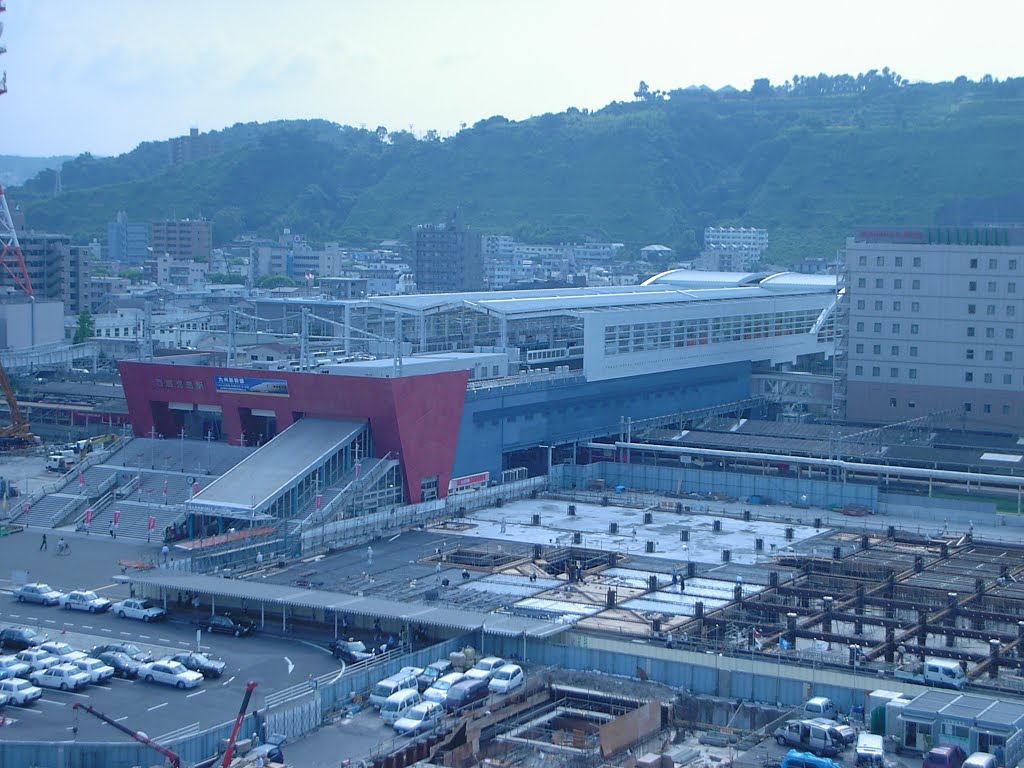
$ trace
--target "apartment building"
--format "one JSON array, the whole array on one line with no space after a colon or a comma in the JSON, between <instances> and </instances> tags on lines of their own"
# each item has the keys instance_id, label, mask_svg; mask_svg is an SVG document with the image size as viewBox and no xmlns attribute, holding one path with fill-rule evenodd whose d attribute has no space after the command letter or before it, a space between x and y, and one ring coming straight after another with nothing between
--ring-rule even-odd
<instances>
[{"instance_id":1,"label":"apartment building","mask_svg":"<svg viewBox=\"0 0 1024 768\"><path fill-rule=\"evenodd\" d=\"M154 255L170 254L174 259L209 262L212 250L212 222L204 219L159 220L151 223L151 245Z\"/></svg>"},{"instance_id":2,"label":"apartment building","mask_svg":"<svg viewBox=\"0 0 1024 768\"><path fill-rule=\"evenodd\" d=\"M1020 432L1024 423L1024 227L931 228L921 227L878 227L859 231L846 242L848 315L847 362L847 418L852 421L896 422L950 410L967 429Z\"/></svg>"},{"instance_id":3,"label":"apartment building","mask_svg":"<svg viewBox=\"0 0 1024 768\"><path fill-rule=\"evenodd\" d=\"M484 274L482 250L482 239L480 233L467 227L462 220L460 212L456 210L445 223L420 225L413 229L413 268L418 289L421 293L435 293L477 291L484 289Z\"/></svg>"},{"instance_id":4,"label":"apartment building","mask_svg":"<svg viewBox=\"0 0 1024 768\"><path fill-rule=\"evenodd\" d=\"M30 231L20 235L19 240L27 271L36 297L54 300L63 302L67 313L78 313L81 309L90 307L91 299L90 281L92 254L89 246L72 245L68 235ZM13 286L14 282L9 274L0 270L0 286Z\"/></svg>"}]
</instances>

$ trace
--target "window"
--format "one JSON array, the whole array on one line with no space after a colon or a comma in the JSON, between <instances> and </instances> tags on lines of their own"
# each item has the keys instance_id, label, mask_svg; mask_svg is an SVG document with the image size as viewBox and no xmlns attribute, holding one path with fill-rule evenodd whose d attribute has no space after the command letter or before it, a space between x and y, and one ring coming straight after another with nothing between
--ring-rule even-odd
<instances>
[{"instance_id":1,"label":"window","mask_svg":"<svg viewBox=\"0 0 1024 768\"><path fill-rule=\"evenodd\" d=\"M864 322L857 322L856 325L856 331L859 332L863 332L865 326Z\"/></svg>"},{"instance_id":2,"label":"window","mask_svg":"<svg viewBox=\"0 0 1024 768\"><path fill-rule=\"evenodd\" d=\"M972 315L976 314L976 305L974 304L969 304L968 307L968 315Z\"/></svg>"},{"instance_id":3,"label":"window","mask_svg":"<svg viewBox=\"0 0 1024 768\"><path fill-rule=\"evenodd\" d=\"M1012 385L1012 374L1004 374L1002 379L1003 385Z\"/></svg>"},{"instance_id":4,"label":"window","mask_svg":"<svg viewBox=\"0 0 1024 768\"><path fill-rule=\"evenodd\" d=\"M912 285L911 286L912 290L919 290L920 288L920 280L916 279L912 281Z\"/></svg>"},{"instance_id":5,"label":"window","mask_svg":"<svg viewBox=\"0 0 1024 768\"><path fill-rule=\"evenodd\" d=\"M876 366L872 367L872 376L875 377L879 377L880 375L880 368L879 366Z\"/></svg>"},{"instance_id":6,"label":"window","mask_svg":"<svg viewBox=\"0 0 1024 768\"><path fill-rule=\"evenodd\" d=\"M866 255L863 254L859 256L858 263L861 266L866 266Z\"/></svg>"},{"instance_id":7,"label":"window","mask_svg":"<svg viewBox=\"0 0 1024 768\"><path fill-rule=\"evenodd\" d=\"M967 336L970 337L974 337L975 335L975 329L973 326L969 326L968 328L967 326Z\"/></svg>"},{"instance_id":8,"label":"window","mask_svg":"<svg viewBox=\"0 0 1024 768\"><path fill-rule=\"evenodd\" d=\"M983 381L984 383L989 384L993 383L993 375L990 373L985 373L983 376Z\"/></svg>"},{"instance_id":9,"label":"window","mask_svg":"<svg viewBox=\"0 0 1024 768\"><path fill-rule=\"evenodd\" d=\"M857 305L856 305L858 310L864 310L866 304L865 300L861 299L857 301Z\"/></svg>"},{"instance_id":10,"label":"window","mask_svg":"<svg viewBox=\"0 0 1024 768\"><path fill-rule=\"evenodd\" d=\"M1015 294L1016 290L1016 283L1012 281L1007 283L1007 293L1011 294Z\"/></svg>"},{"instance_id":11,"label":"window","mask_svg":"<svg viewBox=\"0 0 1024 768\"><path fill-rule=\"evenodd\" d=\"M974 375L972 371L966 371L964 374L964 381L967 382L973 382L974 379Z\"/></svg>"},{"instance_id":12,"label":"window","mask_svg":"<svg viewBox=\"0 0 1024 768\"><path fill-rule=\"evenodd\" d=\"M997 288L997 285L995 281L987 281L987 292L992 293L996 292Z\"/></svg>"},{"instance_id":13,"label":"window","mask_svg":"<svg viewBox=\"0 0 1024 768\"><path fill-rule=\"evenodd\" d=\"M915 267L921 267L921 257L917 256L916 256L914 258L913 256L912 266Z\"/></svg>"},{"instance_id":14,"label":"window","mask_svg":"<svg viewBox=\"0 0 1024 768\"><path fill-rule=\"evenodd\" d=\"M884 256L880 255L876 256L876 266L884 266L885 261L884 260Z\"/></svg>"},{"instance_id":15,"label":"window","mask_svg":"<svg viewBox=\"0 0 1024 768\"><path fill-rule=\"evenodd\" d=\"M911 336L912 335L917 335L919 332L919 326L916 324L911 324L910 329Z\"/></svg>"},{"instance_id":16,"label":"window","mask_svg":"<svg viewBox=\"0 0 1024 768\"><path fill-rule=\"evenodd\" d=\"M857 287L861 288L865 288L866 286L866 278L858 278L857 285Z\"/></svg>"},{"instance_id":17,"label":"window","mask_svg":"<svg viewBox=\"0 0 1024 768\"><path fill-rule=\"evenodd\" d=\"M909 356L913 357L917 357L918 355L918 347L916 346L910 346L909 349Z\"/></svg>"},{"instance_id":18,"label":"window","mask_svg":"<svg viewBox=\"0 0 1024 768\"><path fill-rule=\"evenodd\" d=\"M899 356L900 354L900 349L898 345L892 345L890 351L890 355L893 356Z\"/></svg>"},{"instance_id":19,"label":"window","mask_svg":"<svg viewBox=\"0 0 1024 768\"><path fill-rule=\"evenodd\" d=\"M873 347L872 353L875 355L880 355L881 353L881 345L876 343Z\"/></svg>"},{"instance_id":20,"label":"window","mask_svg":"<svg viewBox=\"0 0 1024 768\"><path fill-rule=\"evenodd\" d=\"M901 256L896 256L895 259L895 266L898 267L902 267L903 265L903 257Z\"/></svg>"},{"instance_id":21,"label":"window","mask_svg":"<svg viewBox=\"0 0 1024 768\"><path fill-rule=\"evenodd\" d=\"M976 292L977 290L977 282L975 281L969 281L968 286L968 290L971 292Z\"/></svg>"},{"instance_id":22,"label":"window","mask_svg":"<svg viewBox=\"0 0 1024 768\"><path fill-rule=\"evenodd\" d=\"M897 312L901 311L901 301L898 301L898 300L893 302L893 312Z\"/></svg>"},{"instance_id":23,"label":"window","mask_svg":"<svg viewBox=\"0 0 1024 768\"><path fill-rule=\"evenodd\" d=\"M983 410L985 414L991 413L991 404L987 403L983 405ZM967 731L967 728L963 728L962 730Z\"/></svg>"},{"instance_id":24,"label":"window","mask_svg":"<svg viewBox=\"0 0 1024 768\"><path fill-rule=\"evenodd\" d=\"M992 350L986 350L984 354L984 359L987 361L992 361L994 358L994 354Z\"/></svg>"},{"instance_id":25,"label":"window","mask_svg":"<svg viewBox=\"0 0 1024 768\"><path fill-rule=\"evenodd\" d=\"M986 330L985 337L990 339L995 337L995 329L992 327L986 327L985 332Z\"/></svg>"},{"instance_id":26,"label":"window","mask_svg":"<svg viewBox=\"0 0 1024 768\"><path fill-rule=\"evenodd\" d=\"M1009 404L1003 404L1001 409L1003 415L1009 415L1010 413L1010 408Z\"/></svg>"},{"instance_id":27,"label":"window","mask_svg":"<svg viewBox=\"0 0 1024 768\"><path fill-rule=\"evenodd\" d=\"M881 333L882 331L882 325L879 321L879 323L874 323L873 326L873 331L876 333Z\"/></svg>"},{"instance_id":28,"label":"window","mask_svg":"<svg viewBox=\"0 0 1024 768\"><path fill-rule=\"evenodd\" d=\"M855 375L860 376L864 375L863 374L863 366L859 365L858 365L856 366L855 367Z\"/></svg>"},{"instance_id":29,"label":"window","mask_svg":"<svg viewBox=\"0 0 1024 768\"><path fill-rule=\"evenodd\" d=\"M1005 331L1005 338L1008 339L1013 339L1014 337L1014 329L1012 328L1007 328Z\"/></svg>"},{"instance_id":30,"label":"window","mask_svg":"<svg viewBox=\"0 0 1024 768\"><path fill-rule=\"evenodd\" d=\"M897 407L897 399L891 397L889 401L890 407L894 407L893 408Z\"/></svg>"},{"instance_id":31,"label":"window","mask_svg":"<svg viewBox=\"0 0 1024 768\"><path fill-rule=\"evenodd\" d=\"M1006 314L1011 317L1016 315L1015 314L1015 306L1013 305L1007 305L1006 310Z\"/></svg>"},{"instance_id":32,"label":"window","mask_svg":"<svg viewBox=\"0 0 1024 768\"><path fill-rule=\"evenodd\" d=\"M977 258L974 258L970 259L969 265L971 269L977 269L978 267L978 260Z\"/></svg>"},{"instance_id":33,"label":"window","mask_svg":"<svg viewBox=\"0 0 1024 768\"><path fill-rule=\"evenodd\" d=\"M972 406L971 402L965 402L963 405L963 410L966 412L971 412L972 410Z\"/></svg>"},{"instance_id":34,"label":"window","mask_svg":"<svg viewBox=\"0 0 1024 768\"><path fill-rule=\"evenodd\" d=\"M912 312L916 313L920 311L920 303L918 302L912 302L911 307L911 312Z\"/></svg>"},{"instance_id":35,"label":"window","mask_svg":"<svg viewBox=\"0 0 1024 768\"><path fill-rule=\"evenodd\" d=\"M993 258L990 258L988 262L988 268L991 269L997 269L997 259Z\"/></svg>"},{"instance_id":36,"label":"window","mask_svg":"<svg viewBox=\"0 0 1024 768\"><path fill-rule=\"evenodd\" d=\"M891 327L891 332L894 334L899 334L901 331L901 327L899 323L893 323Z\"/></svg>"},{"instance_id":37,"label":"window","mask_svg":"<svg viewBox=\"0 0 1024 768\"><path fill-rule=\"evenodd\" d=\"M902 287L902 280L900 279L894 279L893 284L893 288L898 290L903 288Z\"/></svg>"},{"instance_id":38,"label":"window","mask_svg":"<svg viewBox=\"0 0 1024 768\"><path fill-rule=\"evenodd\" d=\"M855 352L858 354L862 354L864 351L864 345L861 343L859 343L855 345Z\"/></svg>"},{"instance_id":39,"label":"window","mask_svg":"<svg viewBox=\"0 0 1024 768\"><path fill-rule=\"evenodd\" d=\"M875 288L878 289L883 289L884 287L884 279L880 278L876 278L875 281Z\"/></svg>"},{"instance_id":40,"label":"window","mask_svg":"<svg viewBox=\"0 0 1024 768\"><path fill-rule=\"evenodd\" d=\"M986 306L986 314L993 317L996 313L996 306L991 304Z\"/></svg>"},{"instance_id":41,"label":"window","mask_svg":"<svg viewBox=\"0 0 1024 768\"><path fill-rule=\"evenodd\" d=\"M1008 263L1008 268L1011 270L1016 270L1017 268L1017 260L1015 259L1010 259Z\"/></svg>"},{"instance_id":42,"label":"window","mask_svg":"<svg viewBox=\"0 0 1024 768\"><path fill-rule=\"evenodd\" d=\"M1012 362L1013 360L1013 352L1011 351L1005 351L1004 354L1004 362Z\"/></svg>"},{"instance_id":43,"label":"window","mask_svg":"<svg viewBox=\"0 0 1024 768\"><path fill-rule=\"evenodd\" d=\"M967 348L965 354L966 360L974 360L975 352L973 348Z\"/></svg>"},{"instance_id":44,"label":"window","mask_svg":"<svg viewBox=\"0 0 1024 768\"><path fill-rule=\"evenodd\" d=\"M883 302L880 300L876 300L874 303L874 310L877 311L882 311L883 309Z\"/></svg>"},{"instance_id":45,"label":"window","mask_svg":"<svg viewBox=\"0 0 1024 768\"><path fill-rule=\"evenodd\" d=\"M917 368L912 368L908 370L908 378L913 379L917 378ZM914 407L913 403L908 403L909 407Z\"/></svg>"},{"instance_id":46,"label":"window","mask_svg":"<svg viewBox=\"0 0 1024 768\"><path fill-rule=\"evenodd\" d=\"M890 370L890 375L889 373L890 378L898 378L899 374L899 369L896 367L891 367Z\"/></svg>"}]
</instances>

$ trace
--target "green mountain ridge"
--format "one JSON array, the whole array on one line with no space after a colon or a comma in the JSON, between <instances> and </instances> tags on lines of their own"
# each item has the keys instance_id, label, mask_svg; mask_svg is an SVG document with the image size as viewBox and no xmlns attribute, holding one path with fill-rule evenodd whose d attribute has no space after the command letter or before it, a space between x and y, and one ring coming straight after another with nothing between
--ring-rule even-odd
<instances>
[{"instance_id":1,"label":"green mountain ridge","mask_svg":"<svg viewBox=\"0 0 1024 768\"><path fill-rule=\"evenodd\" d=\"M1024 219L1021 180L1024 176L1024 79L909 85L885 69L868 75L803 78L774 88L759 80L750 91L718 92L696 89L652 93L642 85L635 102L615 102L594 113L573 109L514 122L494 116L445 139L351 128L319 120L237 125L218 132L222 153L185 165L169 166L166 142L149 142L122 156L102 159L84 155L63 164L61 195L54 197L53 171L43 171L8 196L24 207L29 228L66 232L78 239L104 238L106 223L121 209L134 221L203 215L213 220L215 241L224 243L245 230L271 237L286 226L315 240L365 246L391 237L407 238L410 226L441 220L458 205L472 227L533 242L561 242L594 239L624 242L632 254L648 243L665 243L685 257L698 251L705 225L759 226L770 229L771 259L783 263L811 257L831 258L852 227L863 224L968 224L957 216L984 217L990 210ZM985 205L991 198L1001 200L999 209Z\"/></svg>"}]
</instances>

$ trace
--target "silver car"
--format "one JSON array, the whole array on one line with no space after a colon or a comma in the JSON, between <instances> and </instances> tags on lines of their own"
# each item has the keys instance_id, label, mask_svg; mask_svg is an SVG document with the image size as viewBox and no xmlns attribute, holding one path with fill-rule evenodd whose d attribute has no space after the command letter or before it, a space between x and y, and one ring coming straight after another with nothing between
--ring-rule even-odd
<instances>
[{"instance_id":1,"label":"silver car","mask_svg":"<svg viewBox=\"0 0 1024 768\"><path fill-rule=\"evenodd\" d=\"M21 586L13 591L13 595L18 602L28 602L51 606L59 603L62 593L54 589L47 584L43 583L30 583Z\"/></svg>"},{"instance_id":2,"label":"silver car","mask_svg":"<svg viewBox=\"0 0 1024 768\"><path fill-rule=\"evenodd\" d=\"M20 660L14 655L0 656L0 680L10 678L24 678L32 671L30 665Z\"/></svg>"},{"instance_id":3,"label":"silver car","mask_svg":"<svg viewBox=\"0 0 1024 768\"><path fill-rule=\"evenodd\" d=\"M89 657L79 658L69 662L90 677L90 683L97 684L105 682L113 678L115 673L114 668L97 659Z\"/></svg>"},{"instance_id":4,"label":"silver car","mask_svg":"<svg viewBox=\"0 0 1024 768\"><path fill-rule=\"evenodd\" d=\"M69 610L73 609L87 611L91 613L96 613L108 610L112 603L106 598L98 596L95 592L86 590L74 590L61 597L59 602L62 607Z\"/></svg>"}]
</instances>

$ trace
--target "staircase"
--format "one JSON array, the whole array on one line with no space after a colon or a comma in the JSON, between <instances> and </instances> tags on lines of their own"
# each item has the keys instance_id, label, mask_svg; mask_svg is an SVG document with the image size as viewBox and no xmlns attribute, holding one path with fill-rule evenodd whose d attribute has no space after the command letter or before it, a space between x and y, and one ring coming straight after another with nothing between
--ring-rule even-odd
<instances>
[{"instance_id":1,"label":"staircase","mask_svg":"<svg viewBox=\"0 0 1024 768\"><path fill-rule=\"evenodd\" d=\"M357 503L361 494L372 487L386 472L399 463L390 453L381 459L367 458L363 460L359 470L353 469L346 473L336 482L323 491L321 509L316 508L315 499L301 508L295 518L288 522L286 535L295 535L310 526L330 521L350 503Z\"/></svg>"}]
</instances>

